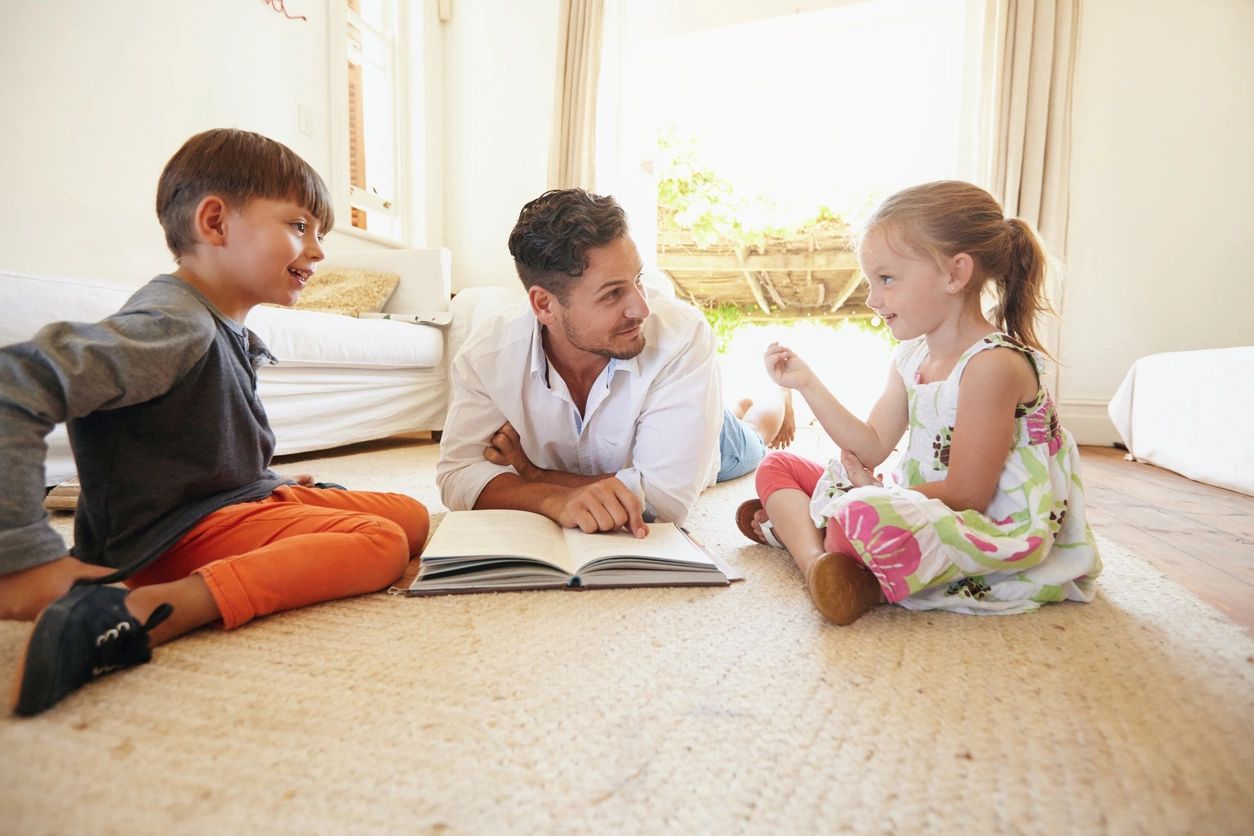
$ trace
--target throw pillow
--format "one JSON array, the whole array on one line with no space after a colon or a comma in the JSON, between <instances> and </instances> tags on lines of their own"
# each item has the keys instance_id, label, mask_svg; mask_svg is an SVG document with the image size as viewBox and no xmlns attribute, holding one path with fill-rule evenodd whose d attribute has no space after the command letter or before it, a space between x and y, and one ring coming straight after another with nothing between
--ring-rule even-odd
<instances>
[{"instance_id":1,"label":"throw pillow","mask_svg":"<svg viewBox=\"0 0 1254 836\"><path fill-rule=\"evenodd\" d=\"M376 313L381 311L399 283L399 276L395 274L348 268L328 268L313 275L302 290L298 300L292 307L298 309L358 316L362 313Z\"/></svg>"}]
</instances>

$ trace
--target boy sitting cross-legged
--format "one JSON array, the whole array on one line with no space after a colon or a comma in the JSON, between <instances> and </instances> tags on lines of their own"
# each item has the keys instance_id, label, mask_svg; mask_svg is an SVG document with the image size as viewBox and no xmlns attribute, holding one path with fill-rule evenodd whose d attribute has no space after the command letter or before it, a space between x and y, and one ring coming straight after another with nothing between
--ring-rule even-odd
<instances>
[{"instance_id":1,"label":"boy sitting cross-legged","mask_svg":"<svg viewBox=\"0 0 1254 836\"><path fill-rule=\"evenodd\" d=\"M408 496L317 488L307 475L294 484L268 469L275 440L256 392L257 368L276 360L243 322L251 309L261 303L292 304L324 255L320 240L333 221L327 188L316 172L290 149L257 133L215 129L193 137L168 161L158 184L157 213L179 269L156 277L132 296L119 312L98 323L53 323L26 342L0 348L0 468L6 483L0 498L0 618L37 619L20 666L13 702L17 714L37 714L96 676L149 661L152 646L217 620L228 630L261 615L381 589L398 578L425 541L429 522L426 508ZM67 421L81 484L72 555L49 525L43 506L45 436L58 422ZM131 591L104 584L124 578Z\"/></svg>"}]
</instances>

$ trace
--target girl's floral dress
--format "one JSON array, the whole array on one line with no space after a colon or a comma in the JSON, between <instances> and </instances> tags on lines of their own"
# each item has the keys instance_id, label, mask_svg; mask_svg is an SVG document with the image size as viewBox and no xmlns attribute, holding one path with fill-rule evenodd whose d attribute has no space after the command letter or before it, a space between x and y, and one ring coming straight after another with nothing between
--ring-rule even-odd
<instances>
[{"instance_id":1,"label":"girl's floral dress","mask_svg":"<svg viewBox=\"0 0 1254 836\"><path fill-rule=\"evenodd\" d=\"M907 387L909 410L909 443L894 477L896 484L851 489L838 459L829 464L812 495L811 516L818 527L836 520L863 561L878 578L888 600L914 610L943 609L966 613L1018 613L1036 609L1041 603L1065 600L1091 602L1102 563L1086 518L1078 450L1070 433L1060 426L1054 405L1043 384L1032 403L1017 407L1014 443L1006 459L995 496L985 514L972 510L958 512L909 488L946 477L951 438L956 421L960 378L969 359L980 351L1004 346L1026 354L1040 377L1044 359L1004 334L994 332L966 350L946 380L919 383L917 372L928 353L923 337L901 344L893 361Z\"/></svg>"}]
</instances>

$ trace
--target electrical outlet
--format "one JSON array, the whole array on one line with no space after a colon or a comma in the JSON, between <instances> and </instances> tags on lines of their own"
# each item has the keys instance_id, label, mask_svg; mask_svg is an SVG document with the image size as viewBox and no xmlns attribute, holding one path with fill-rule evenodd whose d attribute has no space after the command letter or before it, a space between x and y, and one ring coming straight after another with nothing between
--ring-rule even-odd
<instances>
[{"instance_id":1,"label":"electrical outlet","mask_svg":"<svg viewBox=\"0 0 1254 836\"><path fill-rule=\"evenodd\" d=\"M315 137L315 132L313 110L309 105L303 104L298 104L298 128L301 133L309 137Z\"/></svg>"}]
</instances>

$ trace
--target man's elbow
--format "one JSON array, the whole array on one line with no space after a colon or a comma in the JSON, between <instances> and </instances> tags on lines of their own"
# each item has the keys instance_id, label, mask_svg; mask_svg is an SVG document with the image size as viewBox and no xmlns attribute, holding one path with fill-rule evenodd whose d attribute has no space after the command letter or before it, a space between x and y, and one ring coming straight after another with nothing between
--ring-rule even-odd
<instances>
[{"instance_id":1,"label":"man's elbow","mask_svg":"<svg viewBox=\"0 0 1254 836\"><path fill-rule=\"evenodd\" d=\"M441 472L437 469L436 481L442 504L451 511L472 510L475 498L467 499L466 492L460 484L461 480L457 478L459 471L455 470Z\"/></svg>"},{"instance_id":2,"label":"man's elbow","mask_svg":"<svg viewBox=\"0 0 1254 836\"><path fill-rule=\"evenodd\" d=\"M666 495L649 495L646 491L646 508L651 509L656 522L670 522L681 526L685 521L691 510L695 497L690 501L686 501L682 498Z\"/></svg>"},{"instance_id":3,"label":"man's elbow","mask_svg":"<svg viewBox=\"0 0 1254 836\"><path fill-rule=\"evenodd\" d=\"M456 500L456 493L451 487L450 480L441 477L437 477L437 484L439 491L441 503L450 510L465 510L454 506L458 504Z\"/></svg>"}]
</instances>

